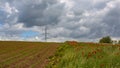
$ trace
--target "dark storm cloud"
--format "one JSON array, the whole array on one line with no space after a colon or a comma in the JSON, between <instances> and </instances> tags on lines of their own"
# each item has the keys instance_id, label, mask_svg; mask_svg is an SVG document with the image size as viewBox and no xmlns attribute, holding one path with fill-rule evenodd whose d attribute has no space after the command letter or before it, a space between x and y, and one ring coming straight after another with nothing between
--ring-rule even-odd
<instances>
[{"instance_id":1,"label":"dark storm cloud","mask_svg":"<svg viewBox=\"0 0 120 68\"><path fill-rule=\"evenodd\" d=\"M110 9L110 11L104 16L106 17L104 17L102 22L103 22L108 26L107 30L108 29L107 31L111 34L110 35L117 37L119 37L120 35L120 11L119 13L120 9L120 6L119 8L120 4L120 3L117 3L114 8Z\"/></svg>"},{"instance_id":2,"label":"dark storm cloud","mask_svg":"<svg viewBox=\"0 0 120 68\"><path fill-rule=\"evenodd\" d=\"M62 41L72 39L80 40L82 39L86 40L87 39L97 39L104 36L109 35L113 37L119 37L120 35L120 12L120 6L119 8L120 0L0 0L0 5L3 8L0 7L0 18L1 22L9 24L10 28L9 26L7 30L5 26L4 25L0 32L2 32L0 35L2 36L1 34L14 35L18 36L22 33L21 31L25 32L24 31L24 29L28 30L31 29L34 31L40 31L42 39L43 39L44 35L44 33L40 27L50 25L50 27L48 26L48 37L50 40L54 38L57 39L61 39L58 41ZM18 30L12 29L17 27L12 27L16 24L23 24L25 27L18 25L21 27ZM33 26L38 28L34 29L33 29ZM2 9L4 8L4 12ZM61 1L63 2L61 3L60 1ZM3 30L6 29L6 31ZM11 30L8 30L9 29Z\"/></svg>"},{"instance_id":3,"label":"dark storm cloud","mask_svg":"<svg viewBox=\"0 0 120 68\"><path fill-rule=\"evenodd\" d=\"M34 2L30 3L31 1L26 2L28 3L22 4L20 5L18 11L19 9L19 13L18 22L20 22L24 23L27 27L36 26L52 25L57 24L60 20L60 16L62 15L64 7L64 4L59 3L57 0L40 0L42 1L38 4Z\"/></svg>"},{"instance_id":4,"label":"dark storm cloud","mask_svg":"<svg viewBox=\"0 0 120 68\"><path fill-rule=\"evenodd\" d=\"M120 35L120 29L119 31L120 27L119 28L120 24L120 14L119 10L120 12L120 6L119 8L120 1L118 0L112 1L113 0L109 1L104 1L100 3L98 3L93 6L93 5L92 3L92 8L83 9L85 10L89 13L85 15L87 16L82 15L83 17L79 19L84 19L85 21L86 22L81 22L84 24L80 24L82 25L78 27L81 27L83 25L84 26L88 28L89 28L90 32L89 30L89 33L81 34L84 32L78 33L76 33L78 35L73 34L70 36L77 38L75 37L79 38L83 38L81 37L92 39L94 39L109 35L113 37L119 37ZM91 12L92 10L92 14ZM85 13L84 11L83 13ZM74 33L76 32L72 32Z\"/></svg>"},{"instance_id":5,"label":"dark storm cloud","mask_svg":"<svg viewBox=\"0 0 120 68\"><path fill-rule=\"evenodd\" d=\"M2 31L4 30L0 30L0 33L6 36L8 36L12 37L16 35L17 36L21 35L19 34L25 31L19 30L13 30L5 29L7 30Z\"/></svg>"},{"instance_id":6,"label":"dark storm cloud","mask_svg":"<svg viewBox=\"0 0 120 68\"><path fill-rule=\"evenodd\" d=\"M1 17L0 15L0 21L3 22L5 21L6 17L6 13L1 10L0 9L0 13Z\"/></svg>"}]
</instances>

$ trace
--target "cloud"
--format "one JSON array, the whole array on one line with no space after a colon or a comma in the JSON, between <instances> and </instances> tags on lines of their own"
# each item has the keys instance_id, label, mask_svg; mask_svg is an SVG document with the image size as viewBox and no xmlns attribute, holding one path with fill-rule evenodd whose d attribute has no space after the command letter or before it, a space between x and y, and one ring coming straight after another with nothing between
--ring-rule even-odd
<instances>
[{"instance_id":1,"label":"cloud","mask_svg":"<svg viewBox=\"0 0 120 68\"><path fill-rule=\"evenodd\" d=\"M111 9L109 9L108 13L106 13L106 14L103 18L102 22L104 22L108 27L107 28L108 30L106 31L108 31L110 35L117 37L119 37L120 32L119 28L120 24L120 11L119 13L120 9L120 6L119 8L120 4L120 1L118 0L114 1L112 1L108 3L107 2L107 6Z\"/></svg>"},{"instance_id":2,"label":"cloud","mask_svg":"<svg viewBox=\"0 0 120 68\"><path fill-rule=\"evenodd\" d=\"M57 24L60 20L60 18L62 14L64 11L63 12L64 8L64 4L62 3L60 3L56 0L51 0L53 1L49 0L40 0L39 4L37 1L35 2L32 1L32 2L28 0L24 1L20 1L22 2L21 6L20 4L18 9L19 11L18 22L24 23L26 27L39 26L52 25ZM24 2L26 3L23 3Z\"/></svg>"},{"instance_id":3,"label":"cloud","mask_svg":"<svg viewBox=\"0 0 120 68\"><path fill-rule=\"evenodd\" d=\"M119 0L111 1L113 0L109 1L108 0L104 1L100 1L96 0L96 3L93 4L92 1L86 1L88 2L80 0L77 2L73 2L77 5L75 5L70 9L68 11L65 16L62 17L63 19L59 24L60 27L64 27L63 30L60 34L59 36L63 37L63 35L67 38L70 37L68 38L77 39L91 39L91 40L100 38L101 37L109 35L113 37L119 37L120 32L119 29L120 20L119 13L120 15L119 9L120 11L119 4L120 4ZM81 28L83 27L87 29L88 30L81 29L80 31L80 26ZM78 4L76 3L81 3L82 2L83 4ZM79 8L77 9L74 8ZM87 6L86 4L87 2ZM89 4L89 8L88 6ZM67 32L66 30L67 28ZM66 35L67 33L67 37ZM61 34L62 33L64 34L62 34Z\"/></svg>"},{"instance_id":4,"label":"cloud","mask_svg":"<svg viewBox=\"0 0 120 68\"><path fill-rule=\"evenodd\" d=\"M120 36L120 32L119 28L120 24L120 1L118 0L58 0L30 0L0 0L0 15L3 17L0 17L0 22L5 23L1 25L0 32L1 32L0 36L4 36L3 35L9 38L9 34L12 38L11 34L18 38L15 39L21 38L20 35L25 32L31 30L34 32L37 32L41 34L33 38L27 38L27 40L35 40L36 37L39 40L43 40L44 38L44 26L48 26L48 40L51 41L61 41L70 40L89 41L94 41L104 36L109 35L115 38Z\"/></svg>"}]
</instances>

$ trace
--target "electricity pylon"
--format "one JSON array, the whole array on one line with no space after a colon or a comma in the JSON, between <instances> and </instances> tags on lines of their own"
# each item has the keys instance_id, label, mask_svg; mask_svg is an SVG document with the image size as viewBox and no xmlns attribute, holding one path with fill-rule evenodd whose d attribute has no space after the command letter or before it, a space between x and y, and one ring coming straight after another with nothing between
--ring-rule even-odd
<instances>
[{"instance_id":1,"label":"electricity pylon","mask_svg":"<svg viewBox=\"0 0 120 68\"><path fill-rule=\"evenodd\" d=\"M45 26L45 42L47 42L47 26Z\"/></svg>"}]
</instances>

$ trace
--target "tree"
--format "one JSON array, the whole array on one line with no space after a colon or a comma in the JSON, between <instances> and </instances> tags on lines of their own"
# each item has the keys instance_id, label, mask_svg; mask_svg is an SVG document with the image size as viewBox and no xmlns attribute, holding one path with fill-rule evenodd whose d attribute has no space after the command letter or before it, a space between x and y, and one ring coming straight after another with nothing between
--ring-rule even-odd
<instances>
[{"instance_id":1,"label":"tree","mask_svg":"<svg viewBox=\"0 0 120 68\"><path fill-rule=\"evenodd\" d=\"M120 44L120 40L119 39L118 44Z\"/></svg>"},{"instance_id":2,"label":"tree","mask_svg":"<svg viewBox=\"0 0 120 68\"><path fill-rule=\"evenodd\" d=\"M112 43L112 41L110 37L111 36L105 36L107 37L103 37L102 40L101 38L99 42L102 43Z\"/></svg>"}]
</instances>

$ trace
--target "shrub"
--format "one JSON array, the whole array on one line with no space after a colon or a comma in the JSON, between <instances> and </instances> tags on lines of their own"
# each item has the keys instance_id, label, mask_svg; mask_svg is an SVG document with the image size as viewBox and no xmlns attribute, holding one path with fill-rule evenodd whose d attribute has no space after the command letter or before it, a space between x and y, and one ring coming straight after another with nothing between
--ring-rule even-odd
<instances>
[{"instance_id":1,"label":"shrub","mask_svg":"<svg viewBox=\"0 0 120 68\"><path fill-rule=\"evenodd\" d=\"M111 36L105 36L107 37L103 37L102 40L101 38L99 42L102 43L112 43L112 41L110 37Z\"/></svg>"}]
</instances>

